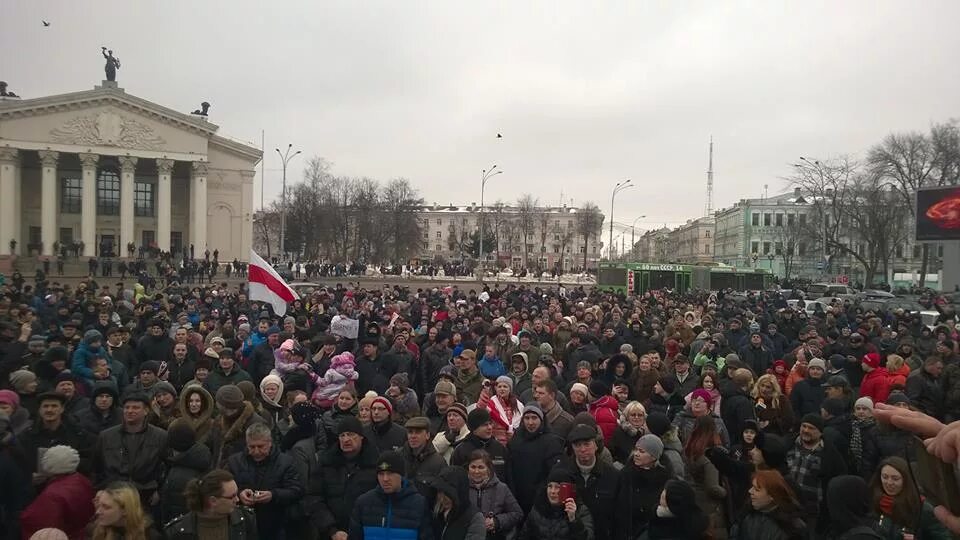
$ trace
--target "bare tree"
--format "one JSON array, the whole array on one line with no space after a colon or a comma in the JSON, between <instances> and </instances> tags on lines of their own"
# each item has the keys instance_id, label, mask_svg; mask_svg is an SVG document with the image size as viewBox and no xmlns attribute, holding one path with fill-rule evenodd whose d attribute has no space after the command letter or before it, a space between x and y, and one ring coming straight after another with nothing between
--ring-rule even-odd
<instances>
[{"instance_id":1,"label":"bare tree","mask_svg":"<svg viewBox=\"0 0 960 540\"><path fill-rule=\"evenodd\" d=\"M583 271L587 272L587 260L589 248L589 241L591 237L597 237L601 231L604 217L598 206L592 202L586 202L576 213L575 227L577 234L583 238Z\"/></svg>"},{"instance_id":2,"label":"bare tree","mask_svg":"<svg viewBox=\"0 0 960 540\"><path fill-rule=\"evenodd\" d=\"M422 234L421 224L417 218L417 210L423 203L423 199L407 178L395 178L388 183L384 190L382 200L388 219L384 222L389 224L388 235L394 264L402 264L409 256L417 251Z\"/></svg>"},{"instance_id":3,"label":"bare tree","mask_svg":"<svg viewBox=\"0 0 960 540\"><path fill-rule=\"evenodd\" d=\"M529 238L534 235L538 217L538 199L529 194L523 194L517 201L516 219L519 233L522 239L523 266L529 270Z\"/></svg>"},{"instance_id":4,"label":"bare tree","mask_svg":"<svg viewBox=\"0 0 960 540\"><path fill-rule=\"evenodd\" d=\"M575 236L575 230L570 227L563 227L556 222L550 232L555 235L555 242L559 249L560 255L558 262L558 273L563 273L564 269L564 258L569 248L572 244Z\"/></svg>"},{"instance_id":5,"label":"bare tree","mask_svg":"<svg viewBox=\"0 0 960 540\"><path fill-rule=\"evenodd\" d=\"M960 130L955 120L947 123L933 125L929 135L914 132L888 135L883 141L872 148L868 153L867 162L874 172L893 187L915 223L915 199L917 191L922 188L932 186L954 185L960 182ZM919 285L923 288L928 271L930 247L929 243L922 243L922 257Z\"/></svg>"},{"instance_id":6,"label":"bare tree","mask_svg":"<svg viewBox=\"0 0 960 540\"><path fill-rule=\"evenodd\" d=\"M781 227L777 227L776 236L776 242L780 250L779 255L783 262L784 280L789 280L793 272L795 260L800 246L807 237L807 232L799 223L799 219L795 213L786 215L787 222Z\"/></svg>"}]
</instances>

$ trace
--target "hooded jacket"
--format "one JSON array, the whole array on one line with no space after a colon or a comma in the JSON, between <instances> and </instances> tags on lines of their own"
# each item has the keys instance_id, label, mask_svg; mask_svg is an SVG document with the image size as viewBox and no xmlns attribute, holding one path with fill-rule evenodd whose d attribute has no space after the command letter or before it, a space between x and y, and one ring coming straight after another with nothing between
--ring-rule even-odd
<instances>
[{"instance_id":1,"label":"hooded jacket","mask_svg":"<svg viewBox=\"0 0 960 540\"><path fill-rule=\"evenodd\" d=\"M167 523L172 519L188 511L183 493L187 484L191 479L200 477L210 470L212 460L209 448L197 442L185 452L172 452L167 461L167 474L160 491L160 507L162 523Z\"/></svg>"},{"instance_id":2,"label":"hooded jacket","mask_svg":"<svg viewBox=\"0 0 960 540\"><path fill-rule=\"evenodd\" d=\"M432 481L431 485L437 492L445 494L452 501L452 507L446 515L434 515L432 523L434 532L438 540L486 540L486 532L483 514L477 511L469 501L469 484L466 473L460 468L449 467L440 472L439 476Z\"/></svg>"},{"instance_id":3,"label":"hooded jacket","mask_svg":"<svg viewBox=\"0 0 960 540\"><path fill-rule=\"evenodd\" d=\"M619 415L619 405L616 399L610 395L606 395L588 404L588 410L597 422L598 427L601 431L603 436L605 446L609 446L618 423Z\"/></svg>"},{"instance_id":4,"label":"hooded jacket","mask_svg":"<svg viewBox=\"0 0 960 540\"><path fill-rule=\"evenodd\" d=\"M188 422L193 429L196 437L196 442L206 442L208 436L213 422L212 418L214 410L214 400L210 393L202 387L198 385L189 385L183 390L178 399L179 417ZM190 396L197 393L201 398L201 411L198 416L194 416L189 413L189 404Z\"/></svg>"}]
</instances>

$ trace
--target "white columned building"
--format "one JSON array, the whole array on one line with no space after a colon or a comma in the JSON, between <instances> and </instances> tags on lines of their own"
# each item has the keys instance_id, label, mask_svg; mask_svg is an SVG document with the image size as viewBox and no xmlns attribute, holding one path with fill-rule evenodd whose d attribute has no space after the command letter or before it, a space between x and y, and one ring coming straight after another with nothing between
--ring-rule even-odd
<instances>
[{"instance_id":1,"label":"white columned building","mask_svg":"<svg viewBox=\"0 0 960 540\"><path fill-rule=\"evenodd\" d=\"M189 254L192 247L195 257L217 250L221 261L248 260L252 237L254 167L262 157L259 148L218 134L219 127L203 117L179 112L129 94L109 81L91 90L29 99L0 98L0 255L51 256L64 247L85 257L103 255L128 256L128 245Z\"/></svg>"}]
</instances>

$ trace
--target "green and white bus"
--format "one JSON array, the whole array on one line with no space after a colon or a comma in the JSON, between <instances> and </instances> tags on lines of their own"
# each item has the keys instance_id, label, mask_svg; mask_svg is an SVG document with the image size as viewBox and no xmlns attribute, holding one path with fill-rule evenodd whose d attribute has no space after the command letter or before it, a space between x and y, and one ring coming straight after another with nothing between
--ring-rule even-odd
<instances>
[{"instance_id":1,"label":"green and white bus","mask_svg":"<svg viewBox=\"0 0 960 540\"><path fill-rule=\"evenodd\" d=\"M768 289L773 284L773 277L769 270L763 269L736 268L727 266L695 265L635 262L600 262L598 277L598 286L605 290L610 289L629 294L641 294L649 290L670 289L680 292L684 292L691 289L706 290L715 290L731 289L739 291L762 290Z\"/></svg>"}]
</instances>

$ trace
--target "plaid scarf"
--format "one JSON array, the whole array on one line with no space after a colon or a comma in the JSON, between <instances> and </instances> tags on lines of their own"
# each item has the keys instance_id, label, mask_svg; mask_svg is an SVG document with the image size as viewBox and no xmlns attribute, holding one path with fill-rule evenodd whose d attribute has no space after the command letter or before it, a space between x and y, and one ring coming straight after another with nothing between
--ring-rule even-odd
<instances>
[{"instance_id":1,"label":"plaid scarf","mask_svg":"<svg viewBox=\"0 0 960 540\"><path fill-rule=\"evenodd\" d=\"M805 510L816 514L823 495L822 490L823 486L821 478L821 456L824 445L822 439L814 448L809 450L804 447L798 436L795 446L787 454L788 479L792 480L799 489L799 497Z\"/></svg>"},{"instance_id":2,"label":"plaid scarf","mask_svg":"<svg viewBox=\"0 0 960 540\"><path fill-rule=\"evenodd\" d=\"M849 448L851 455L853 456L856 463L860 463L862 459L863 443L863 432L870 427L875 425L875 420L873 417L863 420L854 417L852 424L852 431Z\"/></svg>"}]
</instances>

